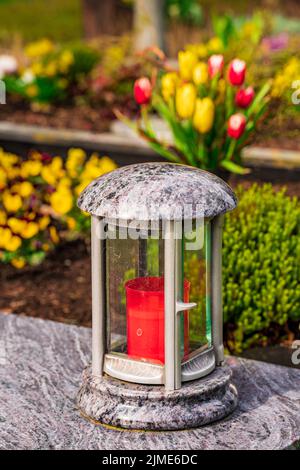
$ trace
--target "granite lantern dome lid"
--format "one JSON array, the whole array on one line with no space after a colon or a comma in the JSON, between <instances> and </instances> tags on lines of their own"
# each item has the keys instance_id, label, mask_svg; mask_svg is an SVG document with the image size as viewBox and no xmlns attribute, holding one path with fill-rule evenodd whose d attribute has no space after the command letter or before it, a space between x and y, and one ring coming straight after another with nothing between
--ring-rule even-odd
<instances>
[{"instance_id":1,"label":"granite lantern dome lid","mask_svg":"<svg viewBox=\"0 0 300 470\"><path fill-rule=\"evenodd\" d=\"M95 216L118 219L143 221L168 219L172 220L191 219L203 217L210 218L234 209L237 204L236 196L228 185L220 178L206 171L184 165L168 163L144 163L125 166L103 175L89 184L81 194L78 200L79 208Z\"/></svg>"}]
</instances>

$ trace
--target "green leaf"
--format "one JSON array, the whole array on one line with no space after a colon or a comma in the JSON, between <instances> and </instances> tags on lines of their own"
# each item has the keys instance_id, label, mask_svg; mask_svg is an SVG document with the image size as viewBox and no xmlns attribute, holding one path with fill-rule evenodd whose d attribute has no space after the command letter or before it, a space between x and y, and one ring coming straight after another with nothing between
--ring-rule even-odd
<instances>
[{"instance_id":1,"label":"green leaf","mask_svg":"<svg viewBox=\"0 0 300 470\"><path fill-rule=\"evenodd\" d=\"M196 161L193 147L194 143L192 138L191 140L190 128L185 128L184 125L179 122L176 115L172 111L165 103L161 97L155 95L153 99L153 107L158 113L168 124L173 134L175 144L179 151L184 154L190 165L196 166Z\"/></svg>"},{"instance_id":2,"label":"green leaf","mask_svg":"<svg viewBox=\"0 0 300 470\"><path fill-rule=\"evenodd\" d=\"M237 164L232 161L228 160L224 160L220 162L220 165L225 169L233 173L244 175L250 172L250 170L241 166Z\"/></svg>"},{"instance_id":3,"label":"green leaf","mask_svg":"<svg viewBox=\"0 0 300 470\"><path fill-rule=\"evenodd\" d=\"M256 95L252 103L246 112L246 116L248 117L252 114L258 110L256 109L260 104L266 95L269 93L271 86L270 82L268 82L264 84Z\"/></svg>"}]
</instances>

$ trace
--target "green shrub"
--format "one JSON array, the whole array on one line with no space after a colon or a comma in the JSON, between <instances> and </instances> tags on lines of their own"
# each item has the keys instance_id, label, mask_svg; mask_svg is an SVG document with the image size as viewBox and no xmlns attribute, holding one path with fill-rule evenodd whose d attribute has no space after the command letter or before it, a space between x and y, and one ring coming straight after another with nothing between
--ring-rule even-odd
<instances>
[{"instance_id":1,"label":"green shrub","mask_svg":"<svg viewBox=\"0 0 300 470\"><path fill-rule=\"evenodd\" d=\"M246 191L241 188L237 190L239 204L237 209L225 217L223 244L223 296L225 331L228 349L232 352L238 353L255 344L265 344L269 341L270 331L287 328L288 322L300 321L300 206L296 197L292 199L286 195L284 190L275 193L271 185L265 185L261 187L254 185Z\"/></svg>"}]
</instances>

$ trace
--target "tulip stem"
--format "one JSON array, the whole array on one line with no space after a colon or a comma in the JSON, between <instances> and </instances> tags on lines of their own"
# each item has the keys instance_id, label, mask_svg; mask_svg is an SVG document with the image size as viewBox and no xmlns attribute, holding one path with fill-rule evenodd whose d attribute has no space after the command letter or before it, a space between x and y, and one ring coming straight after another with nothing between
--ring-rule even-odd
<instances>
[{"instance_id":1,"label":"tulip stem","mask_svg":"<svg viewBox=\"0 0 300 470\"><path fill-rule=\"evenodd\" d=\"M235 139L231 139L228 150L226 155L225 160L230 160L232 157L234 153L236 146L237 140Z\"/></svg>"}]
</instances>

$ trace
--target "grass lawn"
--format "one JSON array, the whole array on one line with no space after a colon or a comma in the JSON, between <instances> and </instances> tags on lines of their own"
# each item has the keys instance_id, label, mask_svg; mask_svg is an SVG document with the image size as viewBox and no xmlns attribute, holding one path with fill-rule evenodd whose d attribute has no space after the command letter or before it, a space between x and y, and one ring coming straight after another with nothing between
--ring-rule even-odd
<instances>
[{"instance_id":1,"label":"grass lawn","mask_svg":"<svg viewBox=\"0 0 300 470\"><path fill-rule=\"evenodd\" d=\"M82 37L83 31L81 12L81 0L0 0L0 41L2 44L9 45L14 37L19 37L27 41L35 40L43 37L47 37L59 41L69 41L76 40Z\"/></svg>"}]
</instances>

